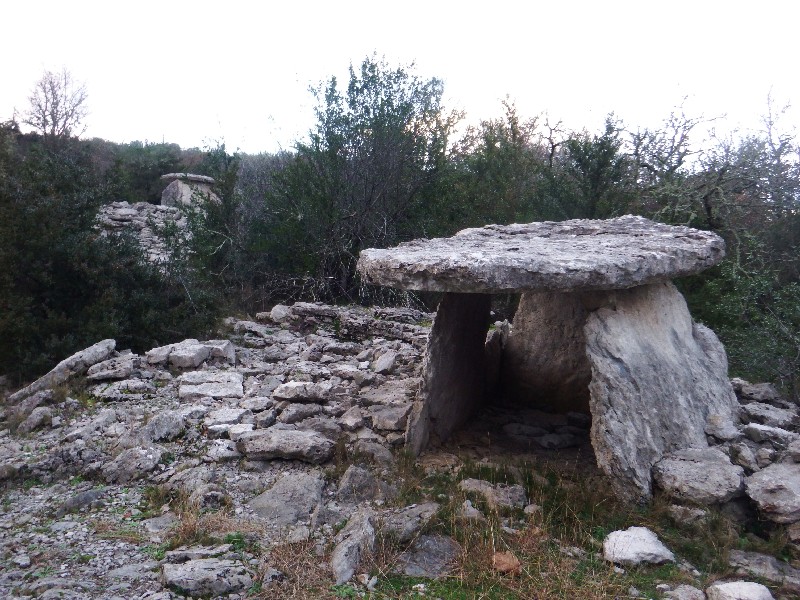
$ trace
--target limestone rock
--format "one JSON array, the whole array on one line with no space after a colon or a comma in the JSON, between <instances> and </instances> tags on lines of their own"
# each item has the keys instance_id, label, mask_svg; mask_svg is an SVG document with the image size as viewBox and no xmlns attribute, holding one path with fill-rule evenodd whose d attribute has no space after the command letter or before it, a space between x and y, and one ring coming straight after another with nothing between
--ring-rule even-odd
<instances>
[{"instance_id":1,"label":"limestone rock","mask_svg":"<svg viewBox=\"0 0 800 600\"><path fill-rule=\"evenodd\" d=\"M587 312L579 295L547 292L522 294L503 355L501 379L505 382L505 392L516 402L530 406L552 406L560 411L573 410L588 411L591 368L585 352L586 342L584 328Z\"/></svg>"},{"instance_id":2,"label":"limestone rock","mask_svg":"<svg viewBox=\"0 0 800 600\"><path fill-rule=\"evenodd\" d=\"M358 406L355 406L345 412L339 419L340 425L347 431L355 431L363 426L365 421L364 416L361 410Z\"/></svg>"},{"instance_id":3,"label":"limestone rock","mask_svg":"<svg viewBox=\"0 0 800 600\"><path fill-rule=\"evenodd\" d=\"M741 494L743 487L743 467L733 465L725 454L716 448L706 448L704 449L685 449L668 454L653 467L653 477L658 486L665 491L668 496L676 500L705 505L725 502Z\"/></svg>"},{"instance_id":4,"label":"limestone rock","mask_svg":"<svg viewBox=\"0 0 800 600\"><path fill-rule=\"evenodd\" d=\"M768 404L757 402L753 402L743 406L742 411L746 418L751 422L759 423L764 425L786 429L794 427L798 421L798 414L794 411L772 406Z\"/></svg>"},{"instance_id":5,"label":"limestone rock","mask_svg":"<svg viewBox=\"0 0 800 600\"><path fill-rule=\"evenodd\" d=\"M459 482L459 489L465 492L475 493L483 496L489 506L495 510L507 508L523 508L526 504L526 499L524 489L522 486L516 484L512 485L494 484L483 480L473 479L467 479Z\"/></svg>"},{"instance_id":6,"label":"limestone rock","mask_svg":"<svg viewBox=\"0 0 800 600\"><path fill-rule=\"evenodd\" d=\"M675 557L658 538L655 533L644 527L632 527L626 530L614 531L607 536L603 544L603 551L604 559L613 563L629 566L633 566L645 563L657 565L675 561Z\"/></svg>"},{"instance_id":7,"label":"limestone rock","mask_svg":"<svg viewBox=\"0 0 800 600\"><path fill-rule=\"evenodd\" d=\"M237 450L249 458L259 460L264 460L276 458L296 459L318 464L327 461L333 455L334 442L324 436L312 431L288 429L278 429L277 425L266 430L257 430L243 434L237 442Z\"/></svg>"},{"instance_id":8,"label":"limestone rock","mask_svg":"<svg viewBox=\"0 0 800 600\"><path fill-rule=\"evenodd\" d=\"M324 481L317 472L310 473L289 473L282 475L271 488L248 502L248 506L261 516L280 529L309 521L312 513L317 507L321 501Z\"/></svg>"},{"instance_id":9,"label":"limestone rock","mask_svg":"<svg viewBox=\"0 0 800 600\"><path fill-rule=\"evenodd\" d=\"M413 577L423 577L436 579L447 576L452 570L463 550L455 540L447 536L435 535L422 535L415 540L411 547L400 555L397 560L397 570L405 575Z\"/></svg>"},{"instance_id":10,"label":"limestone rock","mask_svg":"<svg viewBox=\"0 0 800 600\"><path fill-rule=\"evenodd\" d=\"M199 597L219 596L225 594L237 593L245 591L252 586L253 582L252 576L245 566L236 561L216 558L205 558L192 560L179 564L165 563L162 567L162 584L183 594Z\"/></svg>"},{"instance_id":11,"label":"limestone rock","mask_svg":"<svg viewBox=\"0 0 800 600\"><path fill-rule=\"evenodd\" d=\"M406 543L413 539L418 533L433 517L438 512L440 505L434 502L428 502L424 503L412 505L383 515L381 523L381 530L391 535L400 543Z\"/></svg>"},{"instance_id":12,"label":"limestone rock","mask_svg":"<svg viewBox=\"0 0 800 600\"><path fill-rule=\"evenodd\" d=\"M730 550L729 563L735 570L737 575L759 578L777 585L800 596L800 570L771 556L759 553L736 550Z\"/></svg>"},{"instance_id":13,"label":"limestone rock","mask_svg":"<svg viewBox=\"0 0 800 600\"><path fill-rule=\"evenodd\" d=\"M317 404L304 404L296 403L288 406L283 409L277 419L279 422L289 424L296 423L317 415L322 412L322 407Z\"/></svg>"},{"instance_id":14,"label":"limestone rock","mask_svg":"<svg viewBox=\"0 0 800 600\"><path fill-rule=\"evenodd\" d=\"M278 304L273 307L270 312L269 316L272 321L276 323L282 323L289 322L294 316L294 315L290 307L284 305Z\"/></svg>"},{"instance_id":15,"label":"limestone rock","mask_svg":"<svg viewBox=\"0 0 800 600\"><path fill-rule=\"evenodd\" d=\"M187 173L169 173L161 177L162 181L169 182L166 188L162 191L161 200L161 205L167 207L174 207L200 205L204 202L220 203L219 197L212 191L215 180L210 177Z\"/></svg>"},{"instance_id":16,"label":"limestone rock","mask_svg":"<svg viewBox=\"0 0 800 600\"><path fill-rule=\"evenodd\" d=\"M770 519L779 523L793 523L800 520L800 463L778 463L769 466L747 477L745 481L747 495L757 503L760 510Z\"/></svg>"},{"instance_id":17,"label":"limestone rock","mask_svg":"<svg viewBox=\"0 0 800 600\"><path fill-rule=\"evenodd\" d=\"M351 465L344 473L339 483L337 494L338 498L342 501L360 503L368 501L381 500L387 499L397 493L387 483L377 478L371 471L355 465Z\"/></svg>"},{"instance_id":18,"label":"limestone rock","mask_svg":"<svg viewBox=\"0 0 800 600\"><path fill-rule=\"evenodd\" d=\"M379 374L388 374L394 371L397 360L397 353L393 351L387 351L380 356L373 364L373 370Z\"/></svg>"},{"instance_id":19,"label":"limestone rock","mask_svg":"<svg viewBox=\"0 0 800 600\"><path fill-rule=\"evenodd\" d=\"M27 434L38 428L51 424L54 416L53 410L49 407L39 406L32 410L28 416L17 428L17 432L21 434Z\"/></svg>"},{"instance_id":20,"label":"limestone rock","mask_svg":"<svg viewBox=\"0 0 800 600\"><path fill-rule=\"evenodd\" d=\"M401 431L405 430L409 413L411 406L408 404L393 406L372 406L367 412L368 417L370 418L374 429L386 431Z\"/></svg>"},{"instance_id":21,"label":"limestone rock","mask_svg":"<svg viewBox=\"0 0 800 600\"><path fill-rule=\"evenodd\" d=\"M125 379L131 376L139 357L130 353L119 357L109 359L93 365L87 370L86 379L92 381L100 381L110 379Z\"/></svg>"},{"instance_id":22,"label":"limestone rock","mask_svg":"<svg viewBox=\"0 0 800 600\"><path fill-rule=\"evenodd\" d=\"M153 416L140 431L140 436L146 440L151 442L158 441L170 441L180 436L185 430L186 426L184 417L177 411L161 411Z\"/></svg>"},{"instance_id":23,"label":"limestone rock","mask_svg":"<svg viewBox=\"0 0 800 600\"><path fill-rule=\"evenodd\" d=\"M710 586L706 590L706 596L708 600L775 600L768 588L761 584L753 582L739 581L734 582L716 583Z\"/></svg>"},{"instance_id":24,"label":"limestone rock","mask_svg":"<svg viewBox=\"0 0 800 600\"><path fill-rule=\"evenodd\" d=\"M123 201L117 201L100 207L97 217L97 226L102 237L124 232L132 234L144 251L147 258L151 263L159 265L169 261L170 255L165 239L159 232L172 227L180 237L188 232L188 221L178 208L166 206L155 205L145 202L130 203Z\"/></svg>"},{"instance_id":25,"label":"limestone rock","mask_svg":"<svg viewBox=\"0 0 800 600\"><path fill-rule=\"evenodd\" d=\"M145 476L154 470L161 460L162 450L156 446L130 448L125 450L109 463L103 466L102 473L107 482L125 484Z\"/></svg>"},{"instance_id":26,"label":"limestone rock","mask_svg":"<svg viewBox=\"0 0 800 600\"><path fill-rule=\"evenodd\" d=\"M222 398L242 398L244 394L243 389L243 377L240 373L229 371L194 371L182 374L178 379L179 385L179 399L184 400L193 400L205 397Z\"/></svg>"},{"instance_id":27,"label":"limestone rock","mask_svg":"<svg viewBox=\"0 0 800 600\"><path fill-rule=\"evenodd\" d=\"M327 401L332 387L329 383L318 383L302 381L291 381L280 385L273 391L272 396L275 400L284 400L294 402L312 402L323 403Z\"/></svg>"},{"instance_id":28,"label":"limestone rock","mask_svg":"<svg viewBox=\"0 0 800 600\"><path fill-rule=\"evenodd\" d=\"M471 500L465 500L461 507L456 514L456 518L463 521L483 522L486 521L485 515L478 509L473 506Z\"/></svg>"},{"instance_id":29,"label":"limestone rock","mask_svg":"<svg viewBox=\"0 0 800 600\"><path fill-rule=\"evenodd\" d=\"M790 445L793 441L800 440L800 434L795 433L782 428L754 423L744 426L744 433L750 439L756 442L768 442L778 447L784 448Z\"/></svg>"},{"instance_id":30,"label":"limestone rock","mask_svg":"<svg viewBox=\"0 0 800 600\"><path fill-rule=\"evenodd\" d=\"M357 269L371 283L406 289L469 293L499 293L532 290L566 291L620 289L698 272L719 262L724 257L724 241L715 234L688 228L664 225L631 215L607 220L578 220L506 225L494 225L461 231L449 238L410 241L390 249L362 250Z\"/></svg>"},{"instance_id":31,"label":"limestone rock","mask_svg":"<svg viewBox=\"0 0 800 600\"><path fill-rule=\"evenodd\" d=\"M605 302L613 301L611 306L598 309L588 316L585 328L588 355L592 368L592 379L590 385L592 419L592 440L598 464L609 477L618 495L631 500L647 500L651 495L651 467L667 453L684 448L702 448L707 446L705 427L709 415L719 415L732 423L737 421L738 404L727 376L727 361L724 349L712 331L701 325L693 323L684 299L673 285L668 282L614 292Z\"/></svg>"},{"instance_id":32,"label":"limestone rock","mask_svg":"<svg viewBox=\"0 0 800 600\"><path fill-rule=\"evenodd\" d=\"M686 584L677 586L674 590L665 591L663 598L671 600L706 600L706 596L702 590Z\"/></svg>"},{"instance_id":33,"label":"limestone rock","mask_svg":"<svg viewBox=\"0 0 800 600\"><path fill-rule=\"evenodd\" d=\"M362 509L352 516L343 530L338 533L335 540L336 544L331 557L331 565L337 585L350 580L359 566L364 555L374 550L375 541L374 514L368 509Z\"/></svg>"},{"instance_id":34,"label":"limestone rock","mask_svg":"<svg viewBox=\"0 0 800 600\"><path fill-rule=\"evenodd\" d=\"M744 380L735 377L731 382L739 399L744 404L755 402L765 403L775 406L781 406L785 402L778 390L771 383L762 383L752 384Z\"/></svg>"},{"instance_id":35,"label":"limestone rock","mask_svg":"<svg viewBox=\"0 0 800 600\"><path fill-rule=\"evenodd\" d=\"M74 354L58 363L52 370L29 385L10 395L6 401L10 404L15 404L35 393L64 383L71 377L85 373L90 367L109 358L114 351L117 343L112 339L106 339Z\"/></svg>"}]
</instances>

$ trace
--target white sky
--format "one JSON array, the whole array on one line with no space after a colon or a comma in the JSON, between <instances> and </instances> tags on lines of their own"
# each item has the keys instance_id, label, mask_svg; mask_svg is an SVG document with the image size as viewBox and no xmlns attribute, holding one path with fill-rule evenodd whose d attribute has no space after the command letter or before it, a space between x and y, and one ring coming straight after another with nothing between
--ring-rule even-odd
<instances>
[{"instance_id":1,"label":"white sky","mask_svg":"<svg viewBox=\"0 0 800 600\"><path fill-rule=\"evenodd\" d=\"M0 88L0 121L26 108L29 91L45 69L60 70L63 65L88 87L89 112L86 135L117 141L175 142L186 148L225 141L228 149L255 152L288 148L313 125L313 98L307 89L334 74L345 79L348 66L375 52L393 66L416 61L418 75L442 77L448 107L465 110L470 122L501 115L500 100L508 94L525 117L545 112L571 129L598 130L611 110L629 126L657 126L686 96L685 111L692 116L728 116L722 127L757 127L771 93L778 103L800 102L800 77L797 70L800 4L791 0L669 0L571 0L485 1L405 0L401 2L288 0L283 2L224 0L162 1L9 0L0 5L2 84ZM800 123L793 108L783 125L787 129Z\"/></svg>"}]
</instances>

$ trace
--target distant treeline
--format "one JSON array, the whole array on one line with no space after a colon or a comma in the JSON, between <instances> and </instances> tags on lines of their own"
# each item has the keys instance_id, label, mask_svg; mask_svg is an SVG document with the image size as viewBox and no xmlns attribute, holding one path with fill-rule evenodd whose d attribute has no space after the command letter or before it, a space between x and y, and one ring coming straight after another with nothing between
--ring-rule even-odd
<instances>
[{"instance_id":1,"label":"distant treeline","mask_svg":"<svg viewBox=\"0 0 800 600\"><path fill-rule=\"evenodd\" d=\"M503 103L503 116L482 122L456 137L456 126L463 116L442 106L442 81L417 77L411 67L392 67L372 57L353 69L344 85L332 78L316 90L316 125L289 153L252 155L229 153L223 145L203 152L166 144L116 144L100 140L44 139L20 133L13 122L0 126L0 371L20 380L34 376L67 354L102 337L113 337L136 350L208 331L225 311L253 312L298 299L369 303L429 301L364 285L354 270L360 249L386 247L409 239L449 235L465 227L499 223L610 217L628 213L714 231L726 239L729 255L722 265L681 283L695 318L713 327L726 343L733 373L754 379L775 381L796 395L800 384L800 148L793 133L780 130L779 116L768 107L762 131L698 146L692 141L703 122L676 112L659 129L631 129L611 114L600 132L572 131L543 117L523 118L510 100ZM162 186L158 176L177 170L215 176L221 202L190 212L191 237L173 244L174 259L167 270L148 265L132 240L99 238L91 227L98 205L115 200L158 202Z\"/></svg>"}]
</instances>

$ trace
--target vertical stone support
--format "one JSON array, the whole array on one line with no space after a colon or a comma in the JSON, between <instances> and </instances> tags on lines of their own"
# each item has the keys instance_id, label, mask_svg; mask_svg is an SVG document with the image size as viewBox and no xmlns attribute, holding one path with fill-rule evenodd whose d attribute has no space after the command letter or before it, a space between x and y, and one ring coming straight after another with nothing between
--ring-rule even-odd
<instances>
[{"instance_id":1,"label":"vertical stone support","mask_svg":"<svg viewBox=\"0 0 800 600\"><path fill-rule=\"evenodd\" d=\"M513 403L563 412L574 410L589 412L589 382L591 378L591 368L585 352L586 342L583 329L588 313L581 293L527 292L522 295L513 323L513 328L504 349L501 379L505 399Z\"/></svg>"},{"instance_id":2,"label":"vertical stone support","mask_svg":"<svg viewBox=\"0 0 800 600\"><path fill-rule=\"evenodd\" d=\"M737 402L727 374L727 360L723 346L711 330L693 322L683 297L670 281L606 292L606 299L599 308L588 315L585 326L586 352L593 372L589 387L592 422L591 436L598 466L605 472L618 495L629 500L646 501L652 496L651 468L665 453L681 449L707 447L706 430L709 421L734 425L738 420Z\"/></svg>"},{"instance_id":3,"label":"vertical stone support","mask_svg":"<svg viewBox=\"0 0 800 600\"><path fill-rule=\"evenodd\" d=\"M426 446L430 436L444 441L470 418L483 399L485 391L485 343L490 317L490 294L446 293L439 305L431 331L424 360L422 388L410 416L406 439L410 450L417 454Z\"/></svg>"}]
</instances>

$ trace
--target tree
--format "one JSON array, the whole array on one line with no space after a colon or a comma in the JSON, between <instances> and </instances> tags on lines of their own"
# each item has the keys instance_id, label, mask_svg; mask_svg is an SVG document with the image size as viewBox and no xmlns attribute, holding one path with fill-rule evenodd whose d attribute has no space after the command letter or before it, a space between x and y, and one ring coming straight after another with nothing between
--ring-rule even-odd
<instances>
[{"instance_id":1,"label":"tree","mask_svg":"<svg viewBox=\"0 0 800 600\"><path fill-rule=\"evenodd\" d=\"M296 159L279 174L269 201L273 214L273 253L280 269L308 274L324 285L323 295L355 299L357 288L354 268L360 249L371 246L388 246L403 240L425 235L424 224L433 188L445 162L448 137L459 115L445 112L441 102L443 85L439 78L423 79L412 73L413 66L393 68L373 56L364 60L357 70L351 66L348 85L342 91L335 76L315 90L317 123L306 142L298 143Z\"/></svg>"},{"instance_id":2,"label":"tree","mask_svg":"<svg viewBox=\"0 0 800 600\"><path fill-rule=\"evenodd\" d=\"M31 126L47 140L81 135L85 130L83 122L87 114L87 92L84 84L75 81L67 68L62 68L61 72L55 73L47 70L35 85L28 99L30 107L24 114L23 123Z\"/></svg>"}]
</instances>

